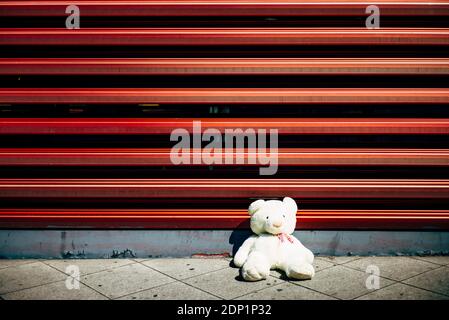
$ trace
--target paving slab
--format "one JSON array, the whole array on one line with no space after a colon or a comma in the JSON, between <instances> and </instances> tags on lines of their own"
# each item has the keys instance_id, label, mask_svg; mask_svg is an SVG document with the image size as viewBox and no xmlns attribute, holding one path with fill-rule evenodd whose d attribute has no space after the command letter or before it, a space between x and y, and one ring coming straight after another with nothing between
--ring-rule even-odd
<instances>
[{"instance_id":1,"label":"paving slab","mask_svg":"<svg viewBox=\"0 0 449 320\"><path fill-rule=\"evenodd\" d=\"M194 258L164 259L155 259L142 261L141 263L179 280L188 278L213 271L219 270L230 266L230 261L223 259L206 259Z\"/></svg>"},{"instance_id":2,"label":"paving slab","mask_svg":"<svg viewBox=\"0 0 449 320\"><path fill-rule=\"evenodd\" d=\"M326 259L320 258L315 258L314 261L313 265L315 269L315 273L319 272L330 267L335 266L335 264ZM284 272L279 270L271 270L270 273L271 276L285 280L287 280L287 279Z\"/></svg>"},{"instance_id":3,"label":"paving slab","mask_svg":"<svg viewBox=\"0 0 449 320\"><path fill-rule=\"evenodd\" d=\"M368 266L375 266L379 268L381 278L384 277L394 280L401 281L427 271L438 268L438 265L425 261L413 259L409 257L365 257L345 264L345 266L357 269L364 272L367 270Z\"/></svg>"},{"instance_id":4,"label":"paving slab","mask_svg":"<svg viewBox=\"0 0 449 320\"><path fill-rule=\"evenodd\" d=\"M369 274L342 266L338 265L333 267L328 268L320 272L316 273L313 279L309 281L296 281L294 283L337 298L340 299L354 299L371 291L372 290L367 288L366 283ZM389 280L380 278L380 287L388 285L394 282Z\"/></svg>"},{"instance_id":5,"label":"paving slab","mask_svg":"<svg viewBox=\"0 0 449 320\"><path fill-rule=\"evenodd\" d=\"M287 282L275 286L271 286L243 296L236 299L239 300L300 300L335 300L335 298L331 297L315 291Z\"/></svg>"},{"instance_id":6,"label":"paving slab","mask_svg":"<svg viewBox=\"0 0 449 320\"><path fill-rule=\"evenodd\" d=\"M261 289L281 283L283 280L271 277L265 280L254 282L247 282L242 279L239 274L239 269L235 268L228 268L212 272L185 280L186 283L224 299L232 299Z\"/></svg>"},{"instance_id":7,"label":"paving slab","mask_svg":"<svg viewBox=\"0 0 449 320\"><path fill-rule=\"evenodd\" d=\"M106 300L107 298L94 290L88 287L81 283L79 283L79 289L72 288L74 289L69 290L66 285L66 280L22 290L17 291L1 296L6 300Z\"/></svg>"},{"instance_id":8,"label":"paving slab","mask_svg":"<svg viewBox=\"0 0 449 320\"><path fill-rule=\"evenodd\" d=\"M356 299L360 300L448 300L449 297L445 296L429 291L417 288L401 283L397 283L365 295Z\"/></svg>"},{"instance_id":9,"label":"paving slab","mask_svg":"<svg viewBox=\"0 0 449 320\"><path fill-rule=\"evenodd\" d=\"M179 299L183 300L210 299L270 300L275 299L408 299L416 300L429 299L449 299L449 267L446 263L447 257L439 256L411 257L412 256L380 257L329 257L317 256L314 263L316 273L314 279L303 281L287 280L282 272L271 270L271 276L266 280L255 282L246 282L241 279L239 269L230 267L230 258L171 258L133 259L103 259L91 260L87 259L43 260L0 260L0 299L132 299ZM80 290L68 290L65 284L69 271L65 274L68 265L77 265L81 272ZM365 271L370 264L378 266L380 270L380 288L376 290L367 288L366 283L370 274Z\"/></svg>"},{"instance_id":10,"label":"paving slab","mask_svg":"<svg viewBox=\"0 0 449 320\"><path fill-rule=\"evenodd\" d=\"M13 267L26 264L37 262L41 261L37 259L0 259L0 269L6 268L9 267Z\"/></svg>"},{"instance_id":11,"label":"paving slab","mask_svg":"<svg viewBox=\"0 0 449 320\"><path fill-rule=\"evenodd\" d=\"M323 270L336 265L336 263L335 263L330 260L321 258L322 257L318 257L314 259L314 261L313 265L315 269L315 272L319 272Z\"/></svg>"},{"instance_id":12,"label":"paving slab","mask_svg":"<svg viewBox=\"0 0 449 320\"><path fill-rule=\"evenodd\" d=\"M139 263L134 263L127 265L95 273L82 277L81 276L81 281L101 293L110 298L116 298L171 282L176 281L169 277L151 269Z\"/></svg>"},{"instance_id":13,"label":"paving slab","mask_svg":"<svg viewBox=\"0 0 449 320\"><path fill-rule=\"evenodd\" d=\"M321 259L327 261L336 265L340 264L344 264L361 258L360 256L323 256L319 255L321 256L316 256L316 259Z\"/></svg>"},{"instance_id":14,"label":"paving slab","mask_svg":"<svg viewBox=\"0 0 449 320\"><path fill-rule=\"evenodd\" d=\"M449 265L449 256L413 256L413 258L441 265Z\"/></svg>"},{"instance_id":15,"label":"paving slab","mask_svg":"<svg viewBox=\"0 0 449 320\"><path fill-rule=\"evenodd\" d=\"M190 286L178 281L147 290L139 292L120 298L120 300L206 300L218 300L219 298L198 289Z\"/></svg>"},{"instance_id":16,"label":"paving slab","mask_svg":"<svg viewBox=\"0 0 449 320\"><path fill-rule=\"evenodd\" d=\"M444 266L439 268L422 274L409 279L405 283L421 288L426 289L431 291L449 296L449 267Z\"/></svg>"},{"instance_id":17,"label":"paving slab","mask_svg":"<svg viewBox=\"0 0 449 320\"><path fill-rule=\"evenodd\" d=\"M34 262L32 263L23 264L13 267L4 268L0 270L0 294L3 294L15 291L62 280L67 278L67 276L51 267L41 262Z\"/></svg>"},{"instance_id":18,"label":"paving slab","mask_svg":"<svg viewBox=\"0 0 449 320\"><path fill-rule=\"evenodd\" d=\"M134 263L134 261L127 259L71 259L67 260L48 260L43 262L65 273L68 266L76 266L79 268L81 276L90 274L110 269L115 268ZM66 272L69 274L71 272Z\"/></svg>"}]
</instances>

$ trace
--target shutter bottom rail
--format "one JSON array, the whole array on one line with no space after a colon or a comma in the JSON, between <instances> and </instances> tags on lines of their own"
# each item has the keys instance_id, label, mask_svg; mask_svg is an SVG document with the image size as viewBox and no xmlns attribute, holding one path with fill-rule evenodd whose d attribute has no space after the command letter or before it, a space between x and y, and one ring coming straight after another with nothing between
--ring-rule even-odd
<instances>
[{"instance_id":1,"label":"shutter bottom rail","mask_svg":"<svg viewBox=\"0 0 449 320\"><path fill-rule=\"evenodd\" d=\"M16 229L25 228L75 228L79 229L102 228L107 229L111 228L172 229L222 229L249 228L249 217L246 210L236 209L220 210L216 209L67 209L0 209L0 228L12 228ZM297 217L297 229L401 229L449 229L449 210L312 210L299 210Z\"/></svg>"}]
</instances>

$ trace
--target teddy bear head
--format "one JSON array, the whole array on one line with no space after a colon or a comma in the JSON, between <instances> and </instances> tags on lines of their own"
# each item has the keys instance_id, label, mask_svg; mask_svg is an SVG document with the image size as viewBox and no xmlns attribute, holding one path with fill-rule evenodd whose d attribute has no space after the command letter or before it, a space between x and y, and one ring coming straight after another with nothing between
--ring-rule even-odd
<instances>
[{"instance_id":1,"label":"teddy bear head","mask_svg":"<svg viewBox=\"0 0 449 320\"><path fill-rule=\"evenodd\" d=\"M286 197L281 201L277 200L258 200L253 202L249 207L248 211L251 217L250 224L252 231L257 234L267 233L276 235L281 233L290 234L294 232L296 224L296 220L297 206L295 201L292 198Z\"/></svg>"}]
</instances>

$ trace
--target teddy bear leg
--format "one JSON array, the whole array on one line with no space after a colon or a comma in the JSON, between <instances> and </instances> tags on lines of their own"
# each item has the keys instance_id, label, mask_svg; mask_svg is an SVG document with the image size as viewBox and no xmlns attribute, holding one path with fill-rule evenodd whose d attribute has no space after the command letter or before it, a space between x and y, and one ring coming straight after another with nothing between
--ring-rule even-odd
<instances>
[{"instance_id":1,"label":"teddy bear leg","mask_svg":"<svg viewBox=\"0 0 449 320\"><path fill-rule=\"evenodd\" d=\"M248 257L248 258L243 266L242 270L242 274L243 278L247 281L257 281L265 279L269 276L270 270L270 264L267 258L263 254L256 252L252 252Z\"/></svg>"},{"instance_id":2,"label":"teddy bear leg","mask_svg":"<svg viewBox=\"0 0 449 320\"><path fill-rule=\"evenodd\" d=\"M315 272L313 267L311 264L304 262L294 262L292 263L287 265L285 272L288 278L296 279L301 280L306 280L311 279L314 275Z\"/></svg>"}]
</instances>

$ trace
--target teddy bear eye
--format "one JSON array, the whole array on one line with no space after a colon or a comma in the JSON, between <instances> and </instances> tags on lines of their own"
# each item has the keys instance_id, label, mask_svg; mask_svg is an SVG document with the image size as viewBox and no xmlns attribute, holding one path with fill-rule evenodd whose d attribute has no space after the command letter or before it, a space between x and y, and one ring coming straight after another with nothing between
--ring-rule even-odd
<instances>
[{"instance_id":1,"label":"teddy bear eye","mask_svg":"<svg viewBox=\"0 0 449 320\"><path fill-rule=\"evenodd\" d=\"M285 218L285 215L282 216Z\"/></svg>"},{"instance_id":2,"label":"teddy bear eye","mask_svg":"<svg viewBox=\"0 0 449 320\"><path fill-rule=\"evenodd\" d=\"M269 216L267 216L266 219L269 219Z\"/></svg>"}]
</instances>

